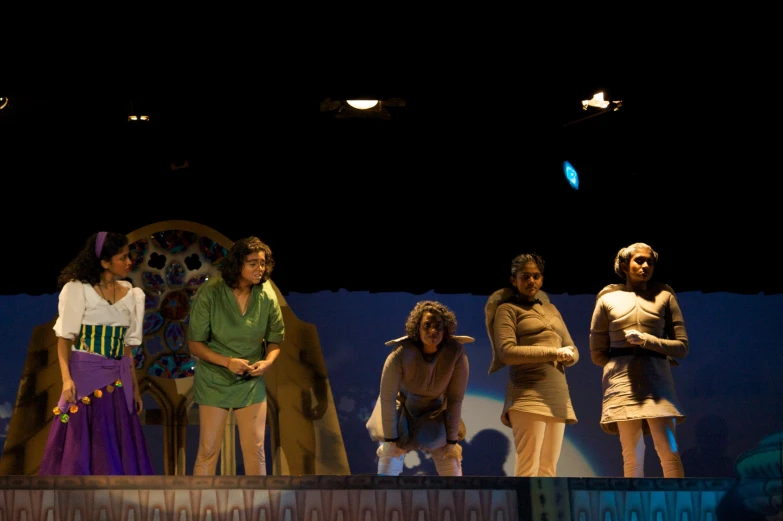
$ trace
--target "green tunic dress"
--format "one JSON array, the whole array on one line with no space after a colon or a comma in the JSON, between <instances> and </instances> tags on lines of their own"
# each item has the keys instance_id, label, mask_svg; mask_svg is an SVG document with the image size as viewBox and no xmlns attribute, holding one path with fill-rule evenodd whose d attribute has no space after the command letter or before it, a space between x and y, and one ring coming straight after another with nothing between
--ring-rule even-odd
<instances>
[{"instance_id":1,"label":"green tunic dress","mask_svg":"<svg viewBox=\"0 0 783 521\"><path fill-rule=\"evenodd\" d=\"M204 283L198 290L191 311L187 337L191 340L203 342L211 349L220 355L246 359L251 364L265 358L265 343L281 343L284 338L284 324L281 310L274 291L269 281L253 286L246 313L242 315L232 290L219 275ZM266 400L266 389L263 377L239 376L222 366L213 364L199 359L196 363L194 377L194 400L196 404L225 408L240 408Z\"/></svg>"}]
</instances>

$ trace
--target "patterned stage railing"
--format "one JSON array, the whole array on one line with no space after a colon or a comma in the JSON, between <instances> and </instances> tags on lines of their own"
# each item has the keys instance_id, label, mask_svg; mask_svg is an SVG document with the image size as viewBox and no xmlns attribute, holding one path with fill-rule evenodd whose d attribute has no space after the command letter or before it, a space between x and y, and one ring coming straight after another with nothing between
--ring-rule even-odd
<instances>
[{"instance_id":1,"label":"patterned stage railing","mask_svg":"<svg viewBox=\"0 0 783 521\"><path fill-rule=\"evenodd\" d=\"M652 479L463 477L449 478L414 476L389 477L375 476L277 476L255 477L233 476L219 477L172 476L128 477L117 476L55 477L0 476L0 521L376 521L647 521L721 521L720 504L727 492L737 486L735 479Z\"/></svg>"}]
</instances>

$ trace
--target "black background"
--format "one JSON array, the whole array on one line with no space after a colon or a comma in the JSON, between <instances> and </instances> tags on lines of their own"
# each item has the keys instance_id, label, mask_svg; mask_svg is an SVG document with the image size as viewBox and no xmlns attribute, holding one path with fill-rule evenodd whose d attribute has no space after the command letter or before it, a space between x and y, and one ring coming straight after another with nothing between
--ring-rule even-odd
<instances>
[{"instance_id":1,"label":"black background","mask_svg":"<svg viewBox=\"0 0 783 521\"><path fill-rule=\"evenodd\" d=\"M768 70L745 61L727 62L717 54L699 56L675 52L599 66L575 56L571 66L553 60L533 66L523 60L501 63L475 56L466 61L428 66L423 58L408 66L389 61L364 74L349 74L334 67L320 75L297 74L294 86L247 81L212 90L173 82L135 94L108 89L11 92L9 106L0 112L4 237L1 294L56 293L56 276L95 230L131 231L164 220L185 220L207 225L233 240L255 234L272 247L277 263L274 279L283 293L346 289L350 291L488 294L506 283L511 257L533 250L547 259L546 288L551 293L587 294L617 280L611 267L618 248L637 241L650 243L661 255L656 278L667 282L678 292L781 293L783 278L774 263L778 244L776 111ZM386 107L391 119L339 119L334 111L320 111L320 102L364 96L404 99L405 107ZM617 111L582 110L581 101L600 91L623 106ZM561 166L566 158L578 169L581 185L577 192L567 185ZM151 116L148 124L127 122L130 109ZM187 160L190 168L173 171L169 162Z\"/></svg>"}]
</instances>

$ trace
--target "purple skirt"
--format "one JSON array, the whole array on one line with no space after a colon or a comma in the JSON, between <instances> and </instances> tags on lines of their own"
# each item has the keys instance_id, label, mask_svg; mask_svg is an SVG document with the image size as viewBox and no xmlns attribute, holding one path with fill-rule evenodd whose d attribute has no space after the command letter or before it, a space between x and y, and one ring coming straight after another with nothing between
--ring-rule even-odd
<instances>
[{"instance_id":1,"label":"purple skirt","mask_svg":"<svg viewBox=\"0 0 783 521\"><path fill-rule=\"evenodd\" d=\"M71 353L70 369L77 391L77 404L66 404L61 398L54 416L38 475L45 476L70 475L153 475L154 471L146 442L138 416L133 409L133 384L130 374L130 357L123 357L120 361L77 351ZM74 405L79 409L74 412L70 410ZM117 381L123 382L121 386L114 386Z\"/></svg>"}]
</instances>

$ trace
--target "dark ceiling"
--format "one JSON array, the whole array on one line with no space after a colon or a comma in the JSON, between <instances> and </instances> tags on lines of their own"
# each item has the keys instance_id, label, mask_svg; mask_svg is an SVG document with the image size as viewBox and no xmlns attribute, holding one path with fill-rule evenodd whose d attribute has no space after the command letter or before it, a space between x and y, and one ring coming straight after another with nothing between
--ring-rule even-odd
<instances>
[{"instance_id":1,"label":"dark ceiling","mask_svg":"<svg viewBox=\"0 0 783 521\"><path fill-rule=\"evenodd\" d=\"M700 70L648 63L607 74L589 68L572 76L526 73L525 68L484 74L486 81L461 83L452 75L447 88L435 69L423 74L391 69L386 82L361 83L329 82L304 94L283 89L260 97L236 90L207 95L185 90L138 97L104 94L89 97L9 95L10 105L1 111L4 240L2 295L56 293L56 275L91 233L102 229L128 233L143 226L165 220L186 220L204 224L233 239L256 234L271 245L277 261L275 281L283 293L329 290L461 293L488 294L506 283L509 261L518 253L534 250L547 258L546 290L552 293L593 294L615 279L611 266L617 249L636 240L650 243L661 254L657 277L670 283L676 291L783 292L783 275L767 260L775 249L778 218L769 179L777 176L768 150L776 149L765 114L745 107L731 108L724 96L741 82L735 74L704 66ZM386 106L390 119L340 118L335 111L320 111L321 102L374 94L383 99L404 99L404 106ZM600 90L623 105L618 111L583 110L580 102ZM580 174L580 190L569 187L560 167L567 158ZM134 111L150 115L148 124L127 122L132 103ZM186 160L190 167L172 171L169 162Z\"/></svg>"}]
</instances>

